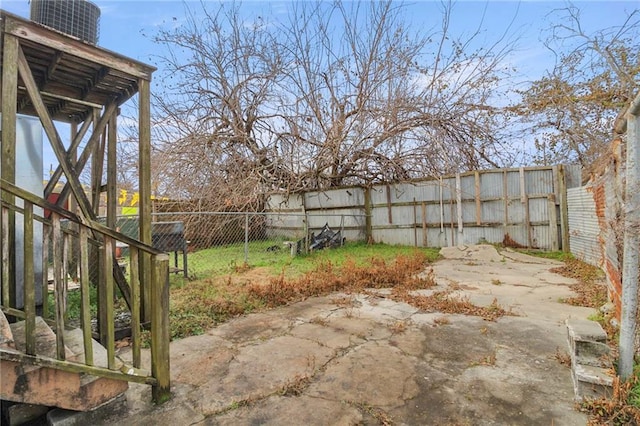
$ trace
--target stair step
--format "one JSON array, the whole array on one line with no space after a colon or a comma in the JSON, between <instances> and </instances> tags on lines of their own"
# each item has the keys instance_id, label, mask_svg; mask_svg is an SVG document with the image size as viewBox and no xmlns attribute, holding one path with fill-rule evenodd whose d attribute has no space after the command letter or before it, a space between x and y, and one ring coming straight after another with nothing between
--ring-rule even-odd
<instances>
[{"instance_id":1,"label":"stair step","mask_svg":"<svg viewBox=\"0 0 640 426\"><path fill-rule=\"evenodd\" d=\"M566 320L568 336L569 340L577 342L590 341L606 343L607 337L606 333L602 327L598 322L588 320L571 318Z\"/></svg>"},{"instance_id":2,"label":"stair step","mask_svg":"<svg viewBox=\"0 0 640 426\"><path fill-rule=\"evenodd\" d=\"M56 407L79 411L91 410L124 393L128 388L128 381L109 379L86 374L64 371L53 368L2 360L0 365L3 375L0 385L0 398L10 401ZM56 335L41 317L35 317L36 355L56 359ZM83 363L85 358L82 329L64 330L65 352L67 361ZM25 352L25 322L21 321L10 325L9 329L11 336L6 333L4 350ZM95 366L107 368L108 363L107 350L96 341L92 339L92 346ZM116 368L123 368L123 363L117 359ZM13 337L14 349L9 345Z\"/></svg>"},{"instance_id":3,"label":"stair step","mask_svg":"<svg viewBox=\"0 0 640 426\"><path fill-rule=\"evenodd\" d=\"M51 358L57 358L57 348L56 335L46 322L40 317L36 317L35 322L35 340L36 342L35 353L39 355ZM20 321L10 325L16 349L22 352L26 352L25 327L25 321ZM65 356L68 358L72 358L75 354L65 346Z\"/></svg>"},{"instance_id":4,"label":"stair step","mask_svg":"<svg viewBox=\"0 0 640 426\"><path fill-rule=\"evenodd\" d=\"M575 396L577 400L582 400L586 398L591 399L595 399L612 396L613 378L609 373L612 370L604 368L578 364L572 367L574 372L573 376Z\"/></svg>"},{"instance_id":5,"label":"stair step","mask_svg":"<svg viewBox=\"0 0 640 426\"><path fill-rule=\"evenodd\" d=\"M15 345L10 325L4 313L0 309L0 347L15 348Z\"/></svg>"},{"instance_id":6,"label":"stair step","mask_svg":"<svg viewBox=\"0 0 640 426\"><path fill-rule=\"evenodd\" d=\"M592 341L580 341L575 343L575 349L573 363L583 365L606 368L609 368L613 365L610 357L610 347L604 343Z\"/></svg>"}]
</instances>

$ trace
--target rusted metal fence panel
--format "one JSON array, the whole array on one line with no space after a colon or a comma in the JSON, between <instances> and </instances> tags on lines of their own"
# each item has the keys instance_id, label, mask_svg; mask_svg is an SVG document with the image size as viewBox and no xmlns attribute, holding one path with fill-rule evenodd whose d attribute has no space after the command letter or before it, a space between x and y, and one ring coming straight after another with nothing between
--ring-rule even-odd
<instances>
[{"instance_id":1,"label":"rusted metal fence panel","mask_svg":"<svg viewBox=\"0 0 640 426\"><path fill-rule=\"evenodd\" d=\"M576 186L579 182L580 168L571 166L553 166L475 171L428 180L374 186L367 189L358 187L341 188L324 191L310 191L285 201L282 194L272 194L267 201L267 214L297 213L320 217L324 214L349 217L366 217L365 229L351 233L363 238L385 243L436 247L485 242L546 249L560 249L568 228L563 216L566 188ZM311 220L305 222L309 229L324 225ZM358 225L360 221L354 221L349 227Z\"/></svg>"},{"instance_id":2,"label":"rusted metal fence panel","mask_svg":"<svg viewBox=\"0 0 640 426\"><path fill-rule=\"evenodd\" d=\"M602 256L599 239L600 229L596 212L596 207L592 191L585 187L567 189L567 198L569 215L570 243L571 253L577 258L593 265L600 266L602 261Z\"/></svg>"}]
</instances>

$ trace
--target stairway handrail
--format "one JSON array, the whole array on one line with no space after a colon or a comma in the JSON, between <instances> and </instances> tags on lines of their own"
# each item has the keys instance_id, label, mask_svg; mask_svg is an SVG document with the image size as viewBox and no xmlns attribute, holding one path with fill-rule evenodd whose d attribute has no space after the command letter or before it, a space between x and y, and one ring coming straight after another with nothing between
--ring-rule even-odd
<instances>
[{"instance_id":1,"label":"stairway handrail","mask_svg":"<svg viewBox=\"0 0 640 426\"><path fill-rule=\"evenodd\" d=\"M128 244L151 254L162 254L163 252L151 246L104 225L96 221L77 215L50 202L5 180L0 178L0 189L5 190L12 194L44 209L49 210L73 222L77 223L97 232Z\"/></svg>"}]
</instances>

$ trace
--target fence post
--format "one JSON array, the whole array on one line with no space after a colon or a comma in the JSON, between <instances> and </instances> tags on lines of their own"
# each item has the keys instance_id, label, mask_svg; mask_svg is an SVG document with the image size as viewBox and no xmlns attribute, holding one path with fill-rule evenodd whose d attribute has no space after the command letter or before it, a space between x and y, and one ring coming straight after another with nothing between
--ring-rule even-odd
<instances>
[{"instance_id":1,"label":"fence post","mask_svg":"<svg viewBox=\"0 0 640 426\"><path fill-rule=\"evenodd\" d=\"M168 253L150 256L152 263L151 274L151 315L152 319L151 326L151 342L152 376L158 381L152 388L152 400L158 405L170 399L170 368L169 345L170 340L169 329L169 279L168 275L169 261Z\"/></svg>"},{"instance_id":2,"label":"fence post","mask_svg":"<svg viewBox=\"0 0 640 426\"><path fill-rule=\"evenodd\" d=\"M619 344L620 355L619 364L619 375L624 381L633 375L637 321L639 265L640 259L639 247L640 243L639 229L640 225L640 119L640 94L633 102L627 117L627 150L625 204L624 243L622 281L622 297L621 324Z\"/></svg>"},{"instance_id":3,"label":"fence post","mask_svg":"<svg viewBox=\"0 0 640 426\"><path fill-rule=\"evenodd\" d=\"M559 251L558 230L557 218L556 205L555 194L548 194L548 210L550 239L551 245L550 249L553 251Z\"/></svg>"},{"instance_id":4,"label":"fence post","mask_svg":"<svg viewBox=\"0 0 640 426\"><path fill-rule=\"evenodd\" d=\"M370 187L364 187L364 201L365 223L365 238L367 243L372 242L373 238L372 233L372 225L371 198Z\"/></svg>"},{"instance_id":5,"label":"fence post","mask_svg":"<svg viewBox=\"0 0 640 426\"><path fill-rule=\"evenodd\" d=\"M249 215L247 212L245 215L245 230L244 251L244 260L245 264L248 264L248 252L249 232Z\"/></svg>"}]
</instances>

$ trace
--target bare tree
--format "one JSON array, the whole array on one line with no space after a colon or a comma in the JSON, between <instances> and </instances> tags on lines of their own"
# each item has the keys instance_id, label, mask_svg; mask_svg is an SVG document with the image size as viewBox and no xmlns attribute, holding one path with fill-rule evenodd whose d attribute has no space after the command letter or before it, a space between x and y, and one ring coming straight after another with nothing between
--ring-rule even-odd
<instances>
[{"instance_id":1,"label":"bare tree","mask_svg":"<svg viewBox=\"0 0 640 426\"><path fill-rule=\"evenodd\" d=\"M460 170L511 164L513 151L503 146L499 129L504 128L505 110L498 103L503 60L510 50L507 35L490 44L480 43L481 25L465 37L451 34L452 5L442 3L442 26L426 31L413 28L402 19L406 6L392 2L339 2L293 2L287 19L277 22L264 17L241 15L239 5L223 3L209 10L210 3L202 3L197 12L188 9L185 24L158 32L156 41L166 46L166 53L160 60L161 84L165 89L155 98L156 118L154 177L158 191L171 197L205 199L218 206L240 206L255 203L257 194L270 189L291 190L396 181Z\"/></svg>"},{"instance_id":2,"label":"bare tree","mask_svg":"<svg viewBox=\"0 0 640 426\"><path fill-rule=\"evenodd\" d=\"M569 162L580 163L587 172L594 162L606 149L611 139L611 130L617 114L633 97L639 88L640 74L640 48L636 41L640 35L640 12L636 9L624 19L621 25L592 32L588 32L583 28L579 9L573 6L551 12L558 17L558 23L551 26L546 45L557 57L556 65L546 76L532 83L531 87L522 92L523 98L521 113L531 125L531 131L536 137L536 162L546 164Z\"/></svg>"},{"instance_id":3,"label":"bare tree","mask_svg":"<svg viewBox=\"0 0 640 426\"><path fill-rule=\"evenodd\" d=\"M287 69L288 92L281 98L288 131L278 135L285 146L305 148L294 150L307 167L303 172L306 184L315 187L395 181L456 170L498 165L509 161L505 152L499 149L498 123L503 110L490 106L500 75L500 65L508 51L502 39L490 46L473 50L471 46L480 33L480 28L465 39L456 39L450 32L452 5L442 4L442 27L428 32L414 30L402 20L403 7L389 1L366 3L302 3L295 7L287 27L287 48L295 60Z\"/></svg>"},{"instance_id":4,"label":"bare tree","mask_svg":"<svg viewBox=\"0 0 640 426\"><path fill-rule=\"evenodd\" d=\"M198 12L186 8L186 23L175 28L160 31L154 40L165 45L167 54L161 58L164 91L154 98L158 121L155 138L165 143L156 144L155 161L157 165L155 179L160 191L175 197L202 198L237 206L249 200L260 183L280 180L286 173L273 159L273 142L268 124L273 115L270 106L274 98L274 89L281 72L282 63L279 50L266 23L260 17L248 23L239 14L239 6L221 4L212 12L202 3Z\"/></svg>"}]
</instances>

